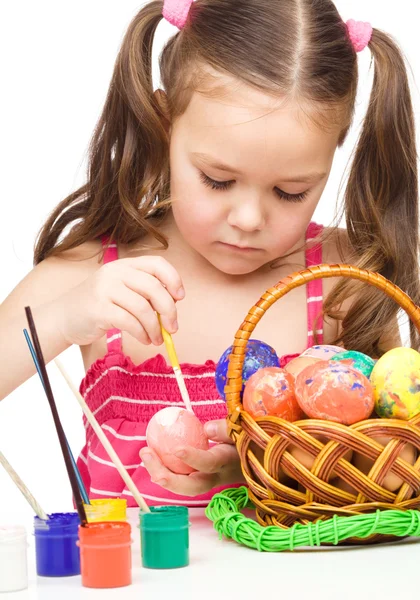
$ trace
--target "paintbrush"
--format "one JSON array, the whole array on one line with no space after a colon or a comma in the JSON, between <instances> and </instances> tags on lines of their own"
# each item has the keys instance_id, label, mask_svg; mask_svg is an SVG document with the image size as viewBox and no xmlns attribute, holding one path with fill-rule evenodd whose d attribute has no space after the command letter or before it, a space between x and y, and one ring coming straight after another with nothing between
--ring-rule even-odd
<instances>
[{"instance_id":1,"label":"paintbrush","mask_svg":"<svg viewBox=\"0 0 420 600\"><path fill-rule=\"evenodd\" d=\"M81 407L89 423L95 432L119 473L122 478L131 492L139 507L145 512L150 512L149 508L121 461L99 424L80 393L76 388L59 360L55 359L55 364L64 378L73 394Z\"/></svg>"},{"instance_id":2,"label":"paintbrush","mask_svg":"<svg viewBox=\"0 0 420 600\"><path fill-rule=\"evenodd\" d=\"M187 410L194 413L189 396L182 373L180 367L172 337L162 324L161 319L159 314L157 314L161 329L162 334L167 352L179 389L182 399L185 405Z\"/></svg>"},{"instance_id":3,"label":"paintbrush","mask_svg":"<svg viewBox=\"0 0 420 600\"><path fill-rule=\"evenodd\" d=\"M41 373L43 382L45 386L44 389L49 403L64 459L74 498L81 525L84 526L88 523L82 497L78 486L75 472L73 468L65 436L60 420L56 406L45 364L35 325L30 307L25 307L25 311L32 339L37 360Z\"/></svg>"},{"instance_id":4,"label":"paintbrush","mask_svg":"<svg viewBox=\"0 0 420 600\"><path fill-rule=\"evenodd\" d=\"M91 504L85 487L80 473L68 442L66 438L66 442L70 456L73 468L75 472L78 484L83 500L85 504ZM23 331L33 359L35 365L45 391L45 385L43 381L42 376L33 345L29 335L25 328Z\"/></svg>"},{"instance_id":5,"label":"paintbrush","mask_svg":"<svg viewBox=\"0 0 420 600\"><path fill-rule=\"evenodd\" d=\"M16 472L12 467L0 450L0 463L4 468L10 477L19 489L34 511L39 518L43 520L48 520L48 516L30 492L27 487Z\"/></svg>"}]
</instances>

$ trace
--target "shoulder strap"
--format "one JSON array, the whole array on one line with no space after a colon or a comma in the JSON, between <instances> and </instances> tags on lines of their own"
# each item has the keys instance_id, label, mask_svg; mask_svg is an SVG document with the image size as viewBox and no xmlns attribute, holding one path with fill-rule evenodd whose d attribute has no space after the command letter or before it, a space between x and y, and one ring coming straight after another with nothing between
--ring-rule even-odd
<instances>
[{"instance_id":1,"label":"shoulder strap","mask_svg":"<svg viewBox=\"0 0 420 600\"><path fill-rule=\"evenodd\" d=\"M115 352L122 352L122 334L120 329L113 328L107 331L107 349L108 353ZM113 243L108 236L102 236L101 240L104 252L103 259L103 265L118 259L118 249L117 244Z\"/></svg>"},{"instance_id":2,"label":"shoulder strap","mask_svg":"<svg viewBox=\"0 0 420 600\"><path fill-rule=\"evenodd\" d=\"M307 294L307 310L308 332L308 347L312 346L314 340L313 331L315 323L317 323L317 338L319 343L323 343L323 316L322 312L323 308L323 280L311 280L306 286ZM305 257L306 267L316 266L323 263L322 248L322 244L319 243L314 245L310 244ZM323 226L315 223L311 222L306 233L306 241L310 242L323 232Z\"/></svg>"}]
</instances>

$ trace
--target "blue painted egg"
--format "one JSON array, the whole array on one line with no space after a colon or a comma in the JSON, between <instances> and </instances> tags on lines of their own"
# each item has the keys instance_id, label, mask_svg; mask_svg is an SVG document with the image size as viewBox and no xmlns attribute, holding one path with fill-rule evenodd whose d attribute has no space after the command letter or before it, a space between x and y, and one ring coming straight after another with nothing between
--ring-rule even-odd
<instances>
[{"instance_id":1,"label":"blue painted egg","mask_svg":"<svg viewBox=\"0 0 420 600\"><path fill-rule=\"evenodd\" d=\"M252 339L248 341L244 362L242 379L243 383L241 397L244 390L245 384L252 375L261 368L270 367L280 367L280 361L274 349L270 346L258 340ZM216 369L216 387L221 397L225 399L224 389L227 381L227 374L229 359L233 346L230 346L222 355L218 362Z\"/></svg>"}]
</instances>

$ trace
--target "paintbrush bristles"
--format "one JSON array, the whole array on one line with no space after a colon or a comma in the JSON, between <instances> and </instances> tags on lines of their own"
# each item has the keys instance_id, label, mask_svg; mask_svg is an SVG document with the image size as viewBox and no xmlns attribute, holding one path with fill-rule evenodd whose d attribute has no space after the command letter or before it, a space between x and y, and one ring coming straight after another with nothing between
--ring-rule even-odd
<instances>
[{"instance_id":1,"label":"paintbrush bristles","mask_svg":"<svg viewBox=\"0 0 420 600\"><path fill-rule=\"evenodd\" d=\"M145 512L150 512L149 508L118 456L102 429L87 405L84 399L74 385L60 361L55 358L55 363L81 407L89 423L95 432L99 439L118 471L140 508Z\"/></svg>"},{"instance_id":2,"label":"paintbrush bristles","mask_svg":"<svg viewBox=\"0 0 420 600\"><path fill-rule=\"evenodd\" d=\"M48 520L48 516L30 492L27 487L16 472L12 467L0 450L0 463L21 492L32 508L38 517L43 520Z\"/></svg>"}]
</instances>

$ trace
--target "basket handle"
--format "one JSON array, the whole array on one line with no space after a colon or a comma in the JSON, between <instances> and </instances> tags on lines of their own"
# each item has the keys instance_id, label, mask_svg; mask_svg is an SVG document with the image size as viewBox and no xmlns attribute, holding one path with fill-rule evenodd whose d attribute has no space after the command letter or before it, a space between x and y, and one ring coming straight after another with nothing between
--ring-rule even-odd
<instances>
[{"instance_id":1,"label":"basket handle","mask_svg":"<svg viewBox=\"0 0 420 600\"><path fill-rule=\"evenodd\" d=\"M358 268L352 265L340 264L333 265L322 264L291 274L283 279L273 287L269 289L251 309L235 336L232 352L229 360L225 393L229 418L231 427L237 421L242 409L240 394L242 387L242 373L247 343L256 326L268 309L278 300L294 289L306 284L312 280L336 277L345 277L363 281L381 290L398 304L406 312L420 333L420 308L403 291L380 274Z\"/></svg>"}]
</instances>

